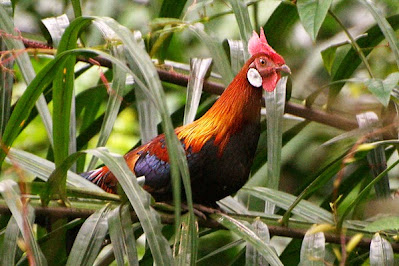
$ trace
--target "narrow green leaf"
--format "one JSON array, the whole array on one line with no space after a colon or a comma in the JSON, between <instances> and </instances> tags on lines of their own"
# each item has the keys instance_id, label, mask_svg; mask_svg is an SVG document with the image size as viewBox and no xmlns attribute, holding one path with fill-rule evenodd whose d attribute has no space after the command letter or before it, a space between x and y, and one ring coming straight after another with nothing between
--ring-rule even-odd
<instances>
[{"instance_id":1,"label":"narrow green leaf","mask_svg":"<svg viewBox=\"0 0 399 266\"><path fill-rule=\"evenodd\" d=\"M252 34L253 29L251 25L251 21L249 15L247 6L245 2L246 1L236 0L228 0L231 5L236 18L236 20L238 24L240 32L241 40L243 44L243 47L248 47L248 42ZM244 55L244 60L248 60L250 57L249 53L247 49L243 49Z\"/></svg>"},{"instance_id":2,"label":"narrow green leaf","mask_svg":"<svg viewBox=\"0 0 399 266\"><path fill-rule=\"evenodd\" d=\"M81 17L82 15L82 11L80 1L82 0L71 0L72 5L75 17L76 18Z\"/></svg>"},{"instance_id":3,"label":"narrow green leaf","mask_svg":"<svg viewBox=\"0 0 399 266\"><path fill-rule=\"evenodd\" d=\"M26 171L31 173L39 178L44 181L47 181L49 177L56 167L54 163L35 155L24 151L13 148L11 148L8 155L9 157L8 161L16 162L20 168ZM89 181L83 178L79 175L71 171L67 171L67 184L76 187L84 189L88 191L105 193L101 188Z\"/></svg>"},{"instance_id":4,"label":"narrow green leaf","mask_svg":"<svg viewBox=\"0 0 399 266\"><path fill-rule=\"evenodd\" d=\"M4 237L4 239L1 246L0 255L0 265L15 265L15 257L18 246L17 245L17 241L19 237L20 239L20 231L17 223L14 217L11 217L9 221L5 230Z\"/></svg>"},{"instance_id":5,"label":"narrow green leaf","mask_svg":"<svg viewBox=\"0 0 399 266\"><path fill-rule=\"evenodd\" d=\"M127 258L128 265L139 265L138 262L137 251L133 229L129 211L128 205L122 205L124 206L119 206L111 212L108 216L108 220L109 232L116 260L118 265L124 265L124 257L126 254Z\"/></svg>"},{"instance_id":6,"label":"narrow green leaf","mask_svg":"<svg viewBox=\"0 0 399 266\"><path fill-rule=\"evenodd\" d=\"M29 248L31 253L32 258L34 261L35 265L47 265L46 260L40 248L35 239L32 228L31 223L29 220L28 213L33 210L29 208L29 205L23 206L21 199L21 194L18 185L14 180L7 179L0 182L0 191L17 224L26 244Z\"/></svg>"},{"instance_id":7,"label":"narrow green leaf","mask_svg":"<svg viewBox=\"0 0 399 266\"><path fill-rule=\"evenodd\" d=\"M324 264L325 250L325 237L323 232L311 233L308 231L305 235L301 246L300 257L300 266L322 266L326 264Z\"/></svg>"},{"instance_id":8,"label":"narrow green leaf","mask_svg":"<svg viewBox=\"0 0 399 266\"><path fill-rule=\"evenodd\" d=\"M265 100L267 117L267 156L268 160L267 165L267 182L266 186L273 189L278 189L279 182L280 178L281 164L282 136L283 131L282 127L285 104L286 87L287 77L285 76L280 79L275 89L271 92L264 92L265 96ZM265 204L265 212L270 214L274 213L274 205L267 202Z\"/></svg>"},{"instance_id":9,"label":"narrow green leaf","mask_svg":"<svg viewBox=\"0 0 399 266\"><path fill-rule=\"evenodd\" d=\"M181 17L181 15L187 1L185 0L180 1L170 0L163 0L162 3L162 5L159 12L159 16L157 17L164 18L177 18Z\"/></svg>"},{"instance_id":10,"label":"narrow green leaf","mask_svg":"<svg viewBox=\"0 0 399 266\"><path fill-rule=\"evenodd\" d=\"M334 61L335 60L337 47L335 46L331 46L327 48L323 50L322 49L321 55L323 60L324 66L330 75L331 75L331 72Z\"/></svg>"},{"instance_id":11,"label":"narrow green leaf","mask_svg":"<svg viewBox=\"0 0 399 266\"><path fill-rule=\"evenodd\" d=\"M222 80L225 86L228 86L233 79L234 78L233 73L226 55L223 50L220 44L215 41L215 39L210 36L198 27L193 26L189 26L189 29L196 34L203 43L208 46L208 49L212 56L215 65L219 73L222 77Z\"/></svg>"},{"instance_id":12,"label":"narrow green leaf","mask_svg":"<svg viewBox=\"0 0 399 266\"><path fill-rule=\"evenodd\" d=\"M192 58L190 61L190 70L191 68L189 80L187 87L187 92L183 123L185 125L190 123L194 121L198 108L202 92L204 81L206 77L210 74L210 67L212 63L212 58L206 58L202 59L198 58Z\"/></svg>"},{"instance_id":13,"label":"narrow green leaf","mask_svg":"<svg viewBox=\"0 0 399 266\"><path fill-rule=\"evenodd\" d=\"M191 225L190 227L191 222L189 220L191 215L185 214L181 220L181 226L176 234L175 239L174 247L175 265L179 265L183 266L188 265L196 265L197 252L198 246L198 225L196 220L195 222L196 226L193 231ZM194 242L196 246L192 246Z\"/></svg>"},{"instance_id":14,"label":"narrow green leaf","mask_svg":"<svg viewBox=\"0 0 399 266\"><path fill-rule=\"evenodd\" d=\"M52 40L54 47L58 47L60 41L65 30L68 26L69 24L69 20L66 14L64 14L59 16L42 19L42 22L45 26L49 32L52 39Z\"/></svg>"},{"instance_id":15,"label":"narrow green leaf","mask_svg":"<svg viewBox=\"0 0 399 266\"><path fill-rule=\"evenodd\" d=\"M268 265L265 258L254 248L251 244L247 243L246 252L246 265ZM254 231L263 242L267 244L270 244L270 235L269 230L266 224L261 221L260 219L256 219L252 224Z\"/></svg>"},{"instance_id":16,"label":"narrow green leaf","mask_svg":"<svg viewBox=\"0 0 399 266\"><path fill-rule=\"evenodd\" d=\"M0 29L11 36L3 39L9 50L14 51L19 51L17 57L13 52L13 56L14 56L23 77L25 81L25 83L29 85L36 75L30 60L29 56L25 50L25 47L22 42L19 38L19 33L15 32L13 23L7 12L1 4L0 7ZM45 99L43 95L39 94L35 101L32 103L37 105L36 106L45 126L50 143L53 144L52 131L52 125L51 116ZM0 154L0 165L4 159ZM13 133L17 135L20 132L17 130ZM13 125L16 126L21 126L19 125ZM4 134L3 137L4 140Z\"/></svg>"},{"instance_id":17,"label":"narrow green leaf","mask_svg":"<svg viewBox=\"0 0 399 266\"><path fill-rule=\"evenodd\" d=\"M373 149L367 154L367 158L369 165L374 177L376 177L382 172L386 169L387 161L385 154L384 146L378 146ZM369 132L371 132L380 126L377 115L373 112L366 112L357 115L356 117L360 128L370 128ZM389 198L391 194L390 191L389 177L387 173L375 186L376 194L378 198ZM368 140L368 142L374 142L382 139L382 136L380 135L373 134L373 138Z\"/></svg>"},{"instance_id":18,"label":"narrow green leaf","mask_svg":"<svg viewBox=\"0 0 399 266\"><path fill-rule=\"evenodd\" d=\"M167 241L163 236L161 230L161 226L159 218L157 214L150 206L150 195L143 190L139 185L133 173L128 167L122 156L117 155L113 155L101 149L96 149L94 150L87 150L86 152L94 155L100 158L107 166L116 177L118 179L119 183L126 194L136 213L146 234L146 238L150 247L154 261L158 265L171 265L172 261L172 255Z\"/></svg>"},{"instance_id":19,"label":"narrow green leaf","mask_svg":"<svg viewBox=\"0 0 399 266\"><path fill-rule=\"evenodd\" d=\"M332 82L347 79L351 77L361 62L360 58L356 51L352 48L341 57L343 58L339 60L335 60L332 70ZM373 47L377 45L385 38L378 25L374 25L364 33L368 35L367 36L356 41L360 48L366 48ZM390 24L394 30L399 29L399 15L395 15L388 18L387 19ZM334 96L338 94L342 88L345 83L337 83L330 87L330 95ZM370 49L363 49L364 56L367 56L372 50Z\"/></svg>"},{"instance_id":20,"label":"narrow green leaf","mask_svg":"<svg viewBox=\"0 0 399 266\"><path fill-rule=\"evenodd\" d=\"M231 65L233 73L236 75L240 71L242 67L245 63L245 51L248 49L244 49L243 43L242 41L232 40L228 39L227 41L229 48Z\"/></svg>"},{"instance_id":21,"label":"narrow green leaf","mask_svg":"<svg viewBox=\"0 0 399 266\"><path fill-rule=\"evenodd\" d=\"M390 99L390 95L393 89L398 85L399 79L399 72L395 72L390 74L387 78L383 80L379 79L371 79L365 82L365 84L368 88L386 108L387 104L388 105Z\"/></svg>"},{"instance_id":22,"label":"narrow green leaf","mask_svg":"<svg viewBox=\"0 0 399 266\"><path fill-rule=\"evenodd\" d=\"M281 208L288 209L293 203L297 198L297 197L281 191L273 190L269 188L261 187L244 187L243 190L248 192L252 195L261 199L269 201ZM332 224L334 222L332 214L329 212L312 203L305 200L302 200L292 211L292 212L308 221L315 223L328 223Z\"/></svg>"},{"instance_id":23,"label":"narrow green leaf","mask_svg":"<svg viewBox=\"0 0 399 266\"><path fill-rule=\"evenodd\" d=\"M399 229L399 216L393 216L389 217L383 217L367 225L364 229L369 231L372 232L384 231L389 230L393 230L398 231Z\"/></svg>"},{"instance_id":24,"label":"narrow green leaf","mask_svg":"<svg viewBox=\"0 0 399 266\"><path fill-rule=\"evenodd\" d=\"M361 1L361 2L370 12L373 16L378 24L381 30L389 44L390 49L391 48L395 58L398 68L399 66L399 43L394 30L385 17L382 15L380 10L376 7L372 1L368 0Z\"/></svg>"},{"instance_id":25,"label":"narrow green leaf","mask_svg":"<svg viewBox=\"0 0 399 266\"><path fill-rule=\"evenodd\" d=\"M324 20L331 5L332 0L297 0L297 6L300 19L305 29L309 34L314 41L315 41L321 26Z\"/></svg>"},{"instance_id":26,"label":"narrow green leaf","mask_svg":"<svg viewBox=\"0 0 399 266\"><path fill-rule=\"evenodd\" d=\"M370 261L370 265L373 266L385 265L389 266L394 265L394 255L392 247L390 243L385 239L380 236L380 234L376 233L373 238L370 245L370 256L369 254Z\"/></svg>"},{"instance_id":27,"label":"narrow green leaf","mask_svg":"<svg viewBox=\"0 0 399 266\"><path fill-rule=\"evenodd\" d=\"M224 214L212 214L210 217L242 238L252 245L266 260L266 261L272 265L283 265L279 259L275 252L269 244L263 242L255 232L251 230L246 226L242 223Z\"/></svg>"},{"instance_id":28,"label":"narrow green leaf","mask_svg":"<svg viewBox=\"0 0 399 266\"><path fill-rule=\"evenodd\" d=\"M80 265L92 265L101 249L103 241L108 231L107 216L109 210L109 206L105 206L105 207L91 215L85 222L80 229L78 234L75 240L70 253L66 264L67 266Z\"/></svg>"}]
</instances>

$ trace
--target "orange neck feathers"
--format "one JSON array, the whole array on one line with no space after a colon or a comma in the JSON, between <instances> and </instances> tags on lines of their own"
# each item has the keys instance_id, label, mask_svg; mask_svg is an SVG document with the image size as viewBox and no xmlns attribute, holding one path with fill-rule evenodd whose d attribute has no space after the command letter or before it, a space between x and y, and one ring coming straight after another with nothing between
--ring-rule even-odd
<instances>
[{"instance_id":1,"label":"orange neck feathers","mask_svg":"<svg viewBox=\"0 0 399 266\"><path fill-rule=\"evenodd\" d=\"M219 147L219 153L222 154L225 146L228 142L231 136L248 124L259 123L261 103L262 89L253 88L248 82L246 77L246 73L248 69L249 63L247 63L241 70L212 107L199 119L190 124L181 127L176 130L179 139L184 140L186 150L191 146L192 152L196 152L200 151L205 143L214 137L214 144Z\"/></svg>"}]
</instances>

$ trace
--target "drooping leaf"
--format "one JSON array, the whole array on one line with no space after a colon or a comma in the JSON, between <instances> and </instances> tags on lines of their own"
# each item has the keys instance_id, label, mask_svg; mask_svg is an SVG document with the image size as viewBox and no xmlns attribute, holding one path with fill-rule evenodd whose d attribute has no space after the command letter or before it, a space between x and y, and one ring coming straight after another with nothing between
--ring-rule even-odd
<instances>
[{"instance_id":1,"label":"drooping leaf","mask_svg":"<svg viewBox=\"0 0 399 266\"><path fill-rule=\"evenodd\" d=\"M370 265L373 266L382 265L386 265L393 266L394 264L394 256L391 244L377 233L376 233L373 238L370 245L370 256L369 254L370 261Z\"/></svg>"},{"instance_id":2,"label":"drooping leaf","mask_svg":"<svg viewBox=\"0 0 399 266\"><path fill-rule=\"evenodd\" d=\"M324 66L328 72L330 75L331 73L332 67L335 59L337 47L335 46L330 46L322 51L321 54L323 60Z\"/></svg>"},{"instance_id":3,"label":"drooping leaf","mask_svg":"<svg viewBox=\"0 0 399 266\"><path fill-rule=\"evenodd\" d=\"M265 259L251 244L247 243L246 252L246 265L262 265L267 266L269 265ZM267 225L258 219L252 223L252 224L254 231L259 237L263 242L269 244L270 242L270 234Z\"/></svg>"},{"instance_id":4,"label":"drooping leaf","mask_svg":"<svg viewBox=\"0 0 399 266\"><path fill-rule=\"evenodd\" d=\"M387 76L387 78L383 80L379 79L371 79L365 82L365 83L368 88L377 98L384 106L387 106L389 102L391 91L398 85L399 79L399 72L394 72Z\"/></svg>"},{"instance_id":5,"label":"drooping leaf","mask_svg":"<svg viewBox=\"0 0 399 266\"><path fill-rule=\"evenodd\" d=\"M101 249L102 243L108 231L107 216L109 210L109 206L105 206L105 207L91 215L85 222L80 229L78 234L75 240L70 253L66 264L67 266L80 265L92 265Z\"/></svg>"},{"instance_id":6,"label":"drooping leaf","mask_svg":"<svg viewBox=\"0 0 399 266\"><path fill-rule=\"evenodd\" d=\"M299 16L301 20L302 24L313 40L315 41L321 26L324 20L331 5L332 0L298 0L297 5Z\"/></svg>"},{"instance_id":7,"label":"drooping leaf","mask_svg":"<svg viewBox=\"0 0 399 266\"><path fill-rule=\"evenodd\" d=\"M272 265L283 265L279 259L277 255L270 245L262 241L257 234L242 223L240 221L236 220L229 216L222 214L211 214L211 218L216 220L216 221L224 226L245 240L253 246L266 260L266 261Z\"/></svg>"},{"instance_id":8,"label":"drooping leaf","mask_svg":"<svg viewBox=\"0 0 399 266\"><path fill-rule=\"evenodd\" d=\"M302 244L300 254L300 265L319 266L324 266L325 246L325 237L323 232L312 233L308 231L305 235Z\"/></svg>"}]
</instances>

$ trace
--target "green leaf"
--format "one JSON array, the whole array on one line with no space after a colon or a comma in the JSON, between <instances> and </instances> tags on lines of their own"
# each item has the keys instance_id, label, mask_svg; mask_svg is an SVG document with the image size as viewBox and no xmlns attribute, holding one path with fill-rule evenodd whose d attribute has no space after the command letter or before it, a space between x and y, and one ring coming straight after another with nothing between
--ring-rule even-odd
<instances>
[{"instance_id":1,"label":"green leaf","mask_svg":"<svg viewBox=\"0 0 399 266\"><path fill-rule=\"evenodd\" d=\"M56 167L54 163L35 155L24 151L13 148L11 148L8 155L10 159L7 161L11 161L17 163L20 168L26 171L31 173L36 176L42 180L47 181L49 177ZM99 192L105 193L103 190L91 182L83 178L79 175L71 171L67 171L67 184L75 187L85 189L86 191Z\"/></svg>"},{"instance_id":2,"label":"green leaf","mask_svg":"<svg viewBox=\"0 0 399 266\"><path fill-rule=\"evenodd\" d=\"M69 24L69 20L66 14L64 14L57 17L53 17L42 19L42 23L45 25L51 36L54 47L58 47L60 41L66 28Z\"/></svg>"},{"instance_id":3,"label":"green leaf","mask_svg":"<svg viewBox=\"0 0 399 266\"><path fill-rule=\"evenodd\" d=\"M323 232L311 233L308 231L305 235L301 246L300 257L300 265L319 266L324 266L325 248L325 237Z\"/></svg>"},{"instance_id":4,"label":"green leaf","mask_svg":"<svg viewBox=\"0 0 399 266\"><path fill-rule=\"evenodd\" d=\"M92 265L101 249L103 241L108 231L107 216L109 210L109 206L105 206L105 207L91 215L85 222L80 229L78 234L75 240L70 253L66 264L67 266L80 265Z\"/></svg>"},{"instance_id":5,"label":"green leaf","mask_svg":"<svg viewBox=\"0 0 399 266\"><path fill-rule=\"evenodd\" d=\"M198 58L192 58L190 61L190 70L191 68L189 80L187 87L187 92L183 123L185 125L190 123L194 121L198 108L201 97L204 82L205 78L209 75L210 69L212 62L212 58L206 58L202 59Z\"/></svg>"},{"instance_id":6,"label":"green leaf","mask_svg":"<svg viewBox=\"0 0 399 266\"><path fill-rule=\"evenodd\" d=\"M331 75L332 68L336 55L337 46L331 46L327 48L323 50L322 49L321 55L323 60L324 66L330 75Z\"/></svg>"},{"instance_id":7,"label":"green leaf","mask_svg":"<svg viewBox=\"0 0 399 266\"><path fill-rule=\"evenodd\" d=\"M1 247L0 254L0 265L15 265L15 257L18 246L17 245L17 241L19 237L20 239L20 231L17 223L14 217L11 217L9 221L5 230L4 237Z\"/></svg>"},{"instance_id":8,"label":"green leaf","mask_svg":"<svg viewBox=\"0 0 399 266\"><path fill-rule=\"evenodd\" d=\"M376 233L373 238L370 245L370 256L369 254L370 261L370 265L372 266L387 265L394 265L394 255L391 244L385 239L381 237L378 233Z\"/></svg>"},{"instance_id":9,"label":"green leaf","mask_svg":"<svg viewBox=\"0 0 399 266\"><path fill-rule=\"evenodd\" d=\"M246 1L236 0L229 0L236 18L239 27L241 39L244 48L244 57L247 61L250 57L247 47L248 47L248 42L252 34L253 29L251 25L251 21L249 15L247 6L245 2Z\"/></svg>"},{"instance_id":10,"label":"green leaf","mask_svg":"<svg viewBox=\"0 0 399 266\"><path fill-rule=\"evenodd\" d=\"M2 5L0 5L0 30L15 37L8 37L3 39L7 46L8 50L23 51L18 54L15 59L21 72L26 84L30 84L35 77L35 72L31 63L29 56L25 50L25 47L22 42L19 38L19 33L14 30L14 26L11 19ZM39 94L35 101L32 103L37 105L36 106L41 117L47 132L48 137L51 144L53 144L52 131L52 125L51 116L45 99L43 95ZM2 154L0 154L0 166L4 159ZM20 130L15 130L14 134L18 134ZM3 137L3 143L5 144L4 140L6 133L4 133ZM19 125L12 125L16 127L23 126L18 124ZM4 128L4 132L7 130ZM7 144L5 147L7 148Z\"/></svg>"},{"instance_id":11,"label":"green leaf","mask_svg":"<svg viewBox=\"0 0 399 266\"><path fill-rule=\"evenodd\" d=\"M175 265L179 265L183 266L188 265L196 265L197 252L198 248L198 224L196 220L195 223L196 227L193 228L189 225L191 224L190 219L190 215L185 213L181 220L181 225L177 233L176 232L174 247ZM196 246L191 246L194 244Z\"/></svg>"},{"instance_id":12,"label":"green leaf","mask_svg":"<svg viewBox=\"0 0 399 266\"><path fill-rule=\"evenodd\" d=\"M352 48L344 54L340 60L335 60L332 70L332 82L340 80L344 80L350 78L361 62L362 62L357 52ZM374 25L369 29L365 32L367 36L356 41L358 45L362 50L365 56L366 56L373 50L365 48L373 47L377 45L385 38L378 25ZM390 24L394 30L399 29L399 15L394 15L386 19ZM332 96L338 95L340 91L345 83L339 83L332 86L331 85L329 93Z\"/></svg>"},{"instance_id":13,"label":"green leaf","mask_svg":"<svg viewBox=\"0 0 399 266\"><path fill-rule=\"evenodd\" d=\"M261 199L269 201L281 208L288 209L293 203L297 198L297 197L281 191L273 190L268 188L262 187L244 187L243 190L248 192L252 195ZM308 201L303 200L291 211L295 214L311 222L316 223L328 223L333 224L334 221L331 213Z\"/></svg>"},{"instance_id":14,"label":"green leaf","mask_svg":"<svg viewBox=\"0 0 399 266\"><path fill-rule=\"evenodd\" d=\"M29 220L29 213L33 211L27 203L23 204L21 200L21 194L17 183L12 180L7 179L0 182L0 192L5 200L17 224L26 244L30 249L31 255L35 265L41 266L42 265L47 265L46 260L40 248L35 239L31 224Z\"/></svg>"},{"instance_id":15,"label":"green leaf","mask_svg":"<svg viewBox=\"0 0 399 266\"><path fill-rule=\"evenodd\" d=\"M321 26L324 20L331 5L332 0L297 0L297 6L300 19L305 29L309 34L314 41L315 41Z\"/></svg>"},{"instance_id":16,"label":"green leaf","mask_svg":"<svg viewBox=\"0 0 399 266\"><path fill-rule=\"evenodd\" d=\"M390 49L391 48L395 58L397 66L399 67L399 44L398 39L396 36L395 32L385 17L381 14L380 10L376 7L372 1L368 0L363 0L365 1L361 1L362 4L366 6L366 7L374 17L378 24L381 30L389 44Z\"/></svg>"},{"instance_id":17,"label":"green leaf","mask_svg":"<svg viewBox=\"0 0 399 266\"><path fill-rule=\"evenodd\" d=\"M280 179L281 163L282 137L283 129L282 129L285 104L285 100L287 76L281 78L272 92L265 92L264 91L267 117L267 160L268 158L267 167L267 181L266 186L273 189L278 189ZM265 204L265 212L270 214L274 213L274 205L267 202Z\"/></svg>"},{"instance_id":18,"label":"green leaf","mask_svg":"<svg viewBox=\"0 0 399 266\"><path fill-rule=\"evenodd\" d=\"M108 218L108 222L109 232L116 260L118 265L124 265L124 257L126 254L127 258L128 265L139 265L138 262L137 251L133 229L128 205L122 205L124 206L119 206L109 213Z\"/></svg>"},{"instance_id":19,"label":"green leaf","mask_svg":"<svg viewBox=\"0 0 399 266\"><path fill-rule=\"evenodd\" d=\"M263 242L255 232L251 230L246 226L242 223L224 214L212 214L210 217L242 238L252 245L266 260L266 261L272 265L283 265L279 259L275 252L269 244Z\"/></svg>"},{"instance_id":20,"label":"green leaf","mask_svg":"<svg viewBox=\"0 0 399 266\"><path fill-rule=\"evenodd\" d=\"M365 82L365 83L368 88L377 98L384 106L387 106L389 102L391 91L398 85L399 79L399 72L395 72L390 74L387 78L383 80L379 79L371 79Z\"/></svg>"},{"instance_id":21,"label":"green leaf","mask_svg":"<svg viewBox=\"0 0 399 266\"><path fill-rule=\"evenodd\" d=\"M380 218L377 220L367 225L364 229L368 231L373 232L383 231L392 230L399 231L399 217L397 216L393 216L391 217L386 217Z\"/></svg>"},{"instance_id":22,"label":"green leaf","mask_svg":"<svg viewBox=\"0 0 399 266\"><path fill-rule=\"evenodd\" d=\"M251 244L247 243L246 250L246 265L267 265L267 263L265 259ZM260 219L256 219L252 224L254 231L264 243L270 244L270 235L269 230L266 224L261 221Z\"/></svg>"},{"instance_id":23,"label":"green leaf","mask_svg":"<svg viewBox=\"0 0 399 266\"><path fill-rule=\"evenodd\" d=\"M81 17L82 15L82 11L81 7L80 0L71 0L72 5L75 17L76 18Z\"/></svg>"}]
</instances>

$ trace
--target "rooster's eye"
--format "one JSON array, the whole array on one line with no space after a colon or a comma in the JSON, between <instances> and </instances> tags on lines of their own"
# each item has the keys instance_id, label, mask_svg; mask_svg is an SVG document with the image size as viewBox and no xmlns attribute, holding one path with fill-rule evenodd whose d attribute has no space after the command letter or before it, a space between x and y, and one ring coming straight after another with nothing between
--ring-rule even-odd
<instances>
[{"instance_id":1,"label":"rooster's eye","mask_svg":"<svg viewBox=\"0 0 399 266\"><path fill-rule=\"evenodd\" d=\"M266 62L263 58L261 58L260 57L259 62L263 67L266 63Z\"/></svg>"}]
</instances>

